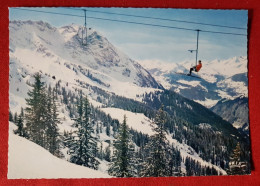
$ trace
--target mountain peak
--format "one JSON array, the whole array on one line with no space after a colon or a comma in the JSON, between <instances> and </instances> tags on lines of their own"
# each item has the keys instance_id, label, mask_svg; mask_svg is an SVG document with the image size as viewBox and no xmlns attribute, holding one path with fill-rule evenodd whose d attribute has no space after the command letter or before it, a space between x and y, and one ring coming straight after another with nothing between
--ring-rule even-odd
<instances>
[{"instance_id":1,"label":"mountain peak","mask_svg":"<svg viewBox=\"0 0 260 186\"><path fill-rule=\"evenodd\" d=\"M18 26L29 25L38 27L38 28L42 30L40 31L45 31L43 30L44 28L52 30L56 30L56 28L49 24L49 23L41 21L35 21L29 20L23 21L19 20L16 20L8 22L10 23L10 25L14 24Z\"/></svg>"},{"instance_id":2,"label":"mountain peak","mask_svg":"<svg viewBox=\"0 0 260 186\"><path fill-rule=\"evenodd\" d=\"M94 29L90 28L84 29L84 27L74 24L69 25L58 28L54 27L49 24L42 21L14 21L10 23L10 50L15 58L16 57L27 69L29 66L33 69L34 73L45 68L45 72L46 74L50 73L50 69L57 79L64 79L64 76L58 72L63 68L62 64L66 66L66 73L70 75L74 84L80 83L76 80L80 79L81 83L93 85L118 94L118 86L120 86L122 92L130 92L123 89L131 89L131 98L136 96L136 90L145 91L142 87L153 89L162 88L147 71L140 65L118 49L113 44L109 42L107 38ZM84 44L82 39L86 38L86 44Z\"/></svg>"}]
</instances>

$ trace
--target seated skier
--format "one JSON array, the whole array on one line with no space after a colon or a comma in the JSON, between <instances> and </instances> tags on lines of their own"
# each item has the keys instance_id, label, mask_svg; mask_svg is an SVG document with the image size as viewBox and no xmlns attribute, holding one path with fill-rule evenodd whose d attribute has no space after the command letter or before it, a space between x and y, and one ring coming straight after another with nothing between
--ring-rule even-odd
<instances>
[{"instance_id":1,"label":"seated skier","mask_svg":"<svg viewBox=\"0 0 260 186\"><path fill-rule=\"evenodd\" d=\"M200 59L199 62L198 60L199 64L195 66L194 65L191 69L190 67L190 71L189 74L186 75L190 76L193 70L195 70L195 72L200 72L198 71L202 68L202 64Z\"/></svg>"}]
</instances>

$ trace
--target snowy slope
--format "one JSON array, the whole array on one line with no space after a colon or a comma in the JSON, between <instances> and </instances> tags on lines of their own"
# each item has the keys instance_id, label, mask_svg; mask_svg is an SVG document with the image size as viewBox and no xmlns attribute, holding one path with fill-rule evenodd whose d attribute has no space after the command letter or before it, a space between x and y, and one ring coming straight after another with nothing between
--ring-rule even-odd
<instances>
[{"instance_id":1,"label":"snowy slope","mask_svg":"<svg viewBox=\"0 0 260 186\"><path fill-rule=\"evenodd\" d=\"M9 139L9 146L8 175L8 179L19 179L21 178L26 179L49 178L109 178L110 176L102 172L98 171L85 167L76 165L63 160L56 157L51 154L43 148L30 141L27 140L12 133L15 126L14 124L10 122Z\"/></svg>"},{"instance_id":2,"label":"snowy slope","mask_svg":"<svg viewBox=\"0 0 260 186\"><path fill-rule=\"evenodd\" d=\"M153 132L151 126L150 127L151 120L145 116L144 115L143 113L135 113L128 111L116 108L101 108L101 110L108 114L113 118L118 120L121 124L123 121L123 116L126 115L126 120L128 127L141 132L145 134L149 134L149 135L153 134Z\"/></svg>"}]
</instances>

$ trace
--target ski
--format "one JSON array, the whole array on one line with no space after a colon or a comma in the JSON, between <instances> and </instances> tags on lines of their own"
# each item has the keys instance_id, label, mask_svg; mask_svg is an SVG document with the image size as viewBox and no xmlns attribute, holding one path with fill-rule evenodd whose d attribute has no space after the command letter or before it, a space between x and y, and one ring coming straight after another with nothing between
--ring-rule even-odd
<instances>
[{"instance_id":1,"label":"ski","mask_svg":"<svg viewBox=\"0 0 260 186\"><path fill-rule=\"evenodd\" d=\"M184 75L190 77L194 77L199 79L203 79L202 78L198 76L190 75L180 72L174 72L177 74Z\"/></svg>"}]
</instances>

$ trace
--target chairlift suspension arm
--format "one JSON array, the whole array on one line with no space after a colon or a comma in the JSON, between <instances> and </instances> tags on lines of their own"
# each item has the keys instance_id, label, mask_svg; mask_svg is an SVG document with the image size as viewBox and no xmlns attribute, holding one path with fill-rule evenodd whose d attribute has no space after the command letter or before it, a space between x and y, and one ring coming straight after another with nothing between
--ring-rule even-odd
<instances>
[{"instance_id":1,"label":"chairlift suspension arm","mask_svg":"<svg viewBox=\"0 0 260 186\"><path fill-rule=\"evenodd\" d=\"M87 29L86 16L86 9L84 9L85 20L85 24L86 36L86 46L87 44Z\"/></svg>"},{"instance_id":2,"label":"chairlift suspension arm","mask_svg":"<svg viewBox=\"0 0 260 186\"><path fill-rule=\"evenodd\" d=\"M85 24L84 24L86 28L86 9L84 9L85 22Z\"/></svg>"},{"instance_id":3,"label":"chairlift suspension arm","mask_svg":"<svg viewBox=\"0 0 260 186\"><path fill-rule=\"evenodd\" d=\"M84 26L82 30L82 45L87 45L87 42L86 44L87 40L87 30L86 15L86 9L83 9L84 13L84 15L85 21ZM85 43L84 41L86 37L86 39Z\"/></svg>"},{"instance_id":4,"label":"chairlift suspension arm","mask_svg":"<svg viewBox=\"0 0 260 186\"><path fill-rule=\"evenodd\" d=\"M196 52L196 60L195 63L197 67L197 63L198 51L198 44L199 36L199 32L200 30L198 28L197 33L197 39Z\"/></svg>"}]
</instances>

